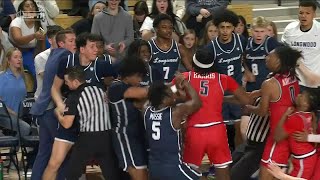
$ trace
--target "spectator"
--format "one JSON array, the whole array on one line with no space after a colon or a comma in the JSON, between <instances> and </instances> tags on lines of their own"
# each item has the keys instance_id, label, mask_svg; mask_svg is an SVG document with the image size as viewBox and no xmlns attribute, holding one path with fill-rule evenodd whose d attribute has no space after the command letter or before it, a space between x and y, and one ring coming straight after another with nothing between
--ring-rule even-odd
<instances>
[{"instance_id":1,"label":"spectator","mask_svg":"<svg viewBox=\"0 0 320 180\"><path fill-rule=\"evenodd\" d=\"M35 0L36 4L37 4L38 10L39 12L44 13L44 17L41 19L41 23L45 26L51 25L55 25L53 19L59 15L59 8L56 2L56 0ZM22 0L14 0L14 5L16 10L19 11L18 9L19 5L24 1Z\"/></svg>"},{"instance_id":2,"label":"spectator","mask_svg":"<svg viewBox=\"0 0 320 180\"><path fill-rule=\"evenodd\" d=\"M174 30L173 36L174 40L178 41L179 43L179 37L183 35L187 29L185 25L181 20L180 18L176 16L173 12L173 8L172 1L170 0L153 0L152 7L152 9L150 15L146 17L140 29L140 31L142 35L142 39L146 40L150 40L151 38L155 36L155 31L153 28L153 21L156 16L162 13L165 14L169 15L173 20Z\"/></svg>"},{"instance_id":3,"label":"spectator","mask_svg":"<svg viewBox=\"0 0 320 180\"><path fill-rule=\"evenodd\" d=\"M5 51L13 47L13 46L9 40L9 37L7 32L3 31L1 27L0 28L0 40L3 50ZM0 63L1 65L1 61Z\"/></svg>"},{"instance_id":4,"label":"spectator","mask_svg":"<svg viewBox=\"0 0 320 180\"><path fill-rule=\"evenodd\" d=\"M239 18L239 22L237 26L235 28L234 32L238 34L243 35L245 39L248 39L249 37L248 29L246 21L244 17L240 15L238 16Z\"/></svg>"},{"instance_id":5,"label":"spectator","mask_svg":"<svg viewBox=\"0 0 320 180\"><path fill-rule=\"evenodd\" d=\"M211 20L215 15L216 12L220 10L225 9L229 3L229 1L227 0L204 1L200 0L186 0L186 13L190 16L187 20L186 24L187 28L193 28L196 32L198 37L199 37L203 34L202 30L203 30L207 22Z\"/></svg>"},{"instance_id":6,"label":"spectator","mask_svg":"<svg viewBox=\"0 0 320 180\"><path fill-rule=\"evenodd\" d=\"M2 63L2 67L0 77L0 99L3 101L7 108L12 121L12 126L14 131L17 131L17 126L18 120L20 125L21 135L22 136L28 135L30 132L30 125L23 121L19 121L17 117L19 109L20 104L24 99L27 94L23 71L22 60L22 55L20 51L16 48L12 48L7 51ZM1 117L0 120L0 126L9 129L11 129L10 119Z\"/></svg>"},{"instance_id":7,"label":"spectator","mask_svg":"<svg viewBox=\"0 0 320 180\"><path fill-rule=\"evenodd\" d=\"M98 1L91 9L91 10L87 18L83 19L80 20L74 23L71 27L77 35L78 35L85 32L91 32L92 25L94 16L99 13L105 8L106 8L106 4L104 2L100 1Z\"/></svg>"},{"instance_id":8,"label":"spectator","mask_svg":"<svg viewBox=\"0 0 320 180\"><path fill-rule=\"evenodd\" d=\"M197 47L197 39L195 31L192 29L188 29L182 37L181 44L185 46L187 50L191 52L192 55L194 55L196 51ZM180 63L178 68L179 72L186 72L187 70L181 62ZM192 64L191 59L190 60L190 64Z\"/></svg>"},{"instance_id":9,"label":"spectator","mask_svg":"<svg viewBox=\"0 0 320 180\"><path fill-rule=\"evenodd\" d=\"M146 17L149 13L148 6L146 2L142 0L141 0L137 2L134 7L133 27L134 31L134 38L137 39L141 39L142 37L140 31L140 29Z\"/></svg>"},{"instance_id":10,"label":"spectator","mask_svg":"<svg viewBox=\"0 0 320 180\"><path fill-rule=\"evenodd\" d=\"M97 34L102 36L104 40L105 44L105 48L108 54L118 59L125 54L124 53L128 45L133 41L134 37L132 18L130 14L123 9L123 8L119 6L120 0L108 0L108 7L94 17L91 31L93 34Z\"/></svg>"},{"instance_id":11,"label":"spectator","mask_svg":"<svg viewBox=\"0 0 320 180\"><path fill-rule=\"evenodd\" d=\"M0 0L0 25L3 30L7 32L8 32L9 26L11 22L15 17L16 11L14 8L13 4L12 4L11 0Z\"/></svg>"},{"instance_id":12,"label":"spectator","mask_svg":"<svg viewBox=\"0 0 320 180\"><path fill-rule=\"evenodd\" d=\"M35 77L34 57L37 44L38 44L38 50L44 50L45 46L45 36L43 31L41 31L41 27L46 32L46 25L34 18L34 11L39 11L39 10L34 0L24 0L19 6L18 11L21 16L17 17L11 22L9 30L9 38L13 43L18 48L22 49L23 60L24 66L29 72L31 74Z\"/></svg>"},{"instance_id":13,"label":"spectator","mask_svg":"<svg viewBox=\"0 0 320 180\"><path fill-rule=\"evenodd\" d=\"M278 38L277 33L278 35L277 30L277 28L275 23L273 21L269 21L269 24L267 28L268 30L268 36L273 37L276 39Z\"/></svg>"},{"instance_id":14,"label":"spectator","mask_svg":"<svg viewBox=\"0 0 320 180\"><path fill-rule=\"evenodd\" d=\"M200 46L204 46L206 45L212 40L216 37L218 36L218 30L216 26L214 25L213 21L208 21L205 27L204 33L202 39L201 39L199 44Z\"/></svg>"},{"instance_id":15,"label":"spectator","mask_svg":"<svg viewBox=\"0 0 320 180\"><path fill-rule=\"evenodd\" d=\"M40 94L41 90L42 90L43 78L45 67L47 61L52 49L57 48L57 45L55 40L56 36L56 35L59 31L63 30L63 28L59 26L55 25L53 26L48 26L48 30L47 35L49 42L51 46L50 48L38 54L35 58L35 68L36 72L37 88L35 94L35 99L37 99Z\"/></svg>"}]
</instances>

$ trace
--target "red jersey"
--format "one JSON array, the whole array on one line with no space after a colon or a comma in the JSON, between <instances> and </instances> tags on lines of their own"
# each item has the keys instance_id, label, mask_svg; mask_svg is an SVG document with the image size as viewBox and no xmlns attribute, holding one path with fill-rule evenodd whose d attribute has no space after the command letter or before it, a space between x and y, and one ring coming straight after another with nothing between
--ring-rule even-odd
<instances>
[{"instance_id":1,"label":"red jersey","mask_svg":"<svg viewBox=\"0 0 320 180\"><path fill-rule=\"evenodd\" d=\"M216 73L212 73L205 76L202 76L192 71L193 72L185 72L184 75L186 79L188 79L191 85L198 93L202 102L202 107L198 111L193 114L189 116L187 123L187 127L198 125L203 125L205 126L212 125L223 122L222 111L222 106L224 94L225 91L228 91L232 93L237 90L239 86L235 80L231 77L222 74Z\"/></svg>"},{"instance_id":2,"label":"red jersey","mask_svg":"<svg viewBox=\"0 0 320 180\"><path fill-rule=\"evenodd\" d=\"M313 150L315 154L315 147L314 143L304 142L298 142L294 139L292 135L294 132L307 130L310 135L312 132L312 114L309 112L296 112L289 116L284 125L285 132L286 131L288 135L289 133L289 137L288 137L290 149L292 154L296 156L303 155L313 152Z\"/></svg>"},{"instance_id":3,"label":"red jersey","mask_svg":"<svg viewBox=\"0 0 320 180\"><path fill-rule=\"evenodd\" d=\"M295 77L277 74L273 77L277 82L278 82L280 90L280 96L277 101L272 102L271 101L269 106L270 116L270 128L271 134L269 135L273 135L273 132L282 116L286 111L289 107L293 106L294 100L296 97L300 92L298 81Z\"/></svg>"}]
</instances>

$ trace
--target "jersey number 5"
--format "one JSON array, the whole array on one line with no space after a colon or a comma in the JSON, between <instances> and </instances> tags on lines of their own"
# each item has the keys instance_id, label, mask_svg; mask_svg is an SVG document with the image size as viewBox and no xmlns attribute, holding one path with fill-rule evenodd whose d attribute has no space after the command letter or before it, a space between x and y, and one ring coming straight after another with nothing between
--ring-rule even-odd
<instances>
[{"instance_id":1,"label":"jersey number 5","mask_svg":"<svg viewBox=\"0 0 320 180\"><path fill-rule=\"evenodd\" d=\"M158 140L160 140L160 121L153 121L152 124L152 132L153 130L152 134L152 138L157 141Z\"/></svg>"},{"instance_id":2,"label":"jersey number 5","mask_svg":"<svg viewBox=\"0 0 320 180\"><path fill-rule=\"evenodd\" d=\"M201 80L200 83L200 95L204 96L208 96L209 90L209 81L207 80Z\"/></svg>"}]
</instances>

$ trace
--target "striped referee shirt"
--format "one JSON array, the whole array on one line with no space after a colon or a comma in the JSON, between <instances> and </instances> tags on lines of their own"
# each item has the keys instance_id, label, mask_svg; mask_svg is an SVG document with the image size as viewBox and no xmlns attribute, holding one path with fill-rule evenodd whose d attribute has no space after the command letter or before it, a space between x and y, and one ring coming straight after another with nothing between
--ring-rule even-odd
<instances>
[{"instance_id":1,"label":"striped referee shirt","mask_svg":"<svg viewBox=\"0 0 320 180\"><path fill-rule=\"evenodd\" d=\"M269 121L269 116L267 115L263 117L257 115L252 113L250 116L249 124L247 130L246 135L248 140L255 142L264 142L266 139L267 135L269 131L270 126ZM254 105L256 106L259 104L260 100L260 98L258 98L255 103Z\"/></svg>"},{"instance_id":2,"label":"striped referee shirt","mask_svg":"<svg viewBox=\"0 0 320 180\"><path fill-rule=\"evenodd\" d=\"M68 114L73 113L71 114L75 115L80 125L80 132L96 132L105 131L111 129L111 124L109 114L108 104L105 99L106 95L102 87L95 85L85 83L78 87L76 91L69 95L68 100L71 102L67 108Z\"/></svg>"}]
</instances>

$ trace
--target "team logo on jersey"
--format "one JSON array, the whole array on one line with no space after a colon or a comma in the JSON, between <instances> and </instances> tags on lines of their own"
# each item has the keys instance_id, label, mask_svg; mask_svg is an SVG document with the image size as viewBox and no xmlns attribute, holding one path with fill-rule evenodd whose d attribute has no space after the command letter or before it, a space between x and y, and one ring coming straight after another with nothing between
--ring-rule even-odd
<instances>
[{"instance_id":1,"label":"team logo on jersey","mask_svg":"<svg viewBox=\"0 0 320 180\"><path fill-rule=\"evenodd\" d=\"M223 54L224 53L217 53L217 56L219 56Z\"/></svg>"},{"instance_id":2,"label":"team logo on jersey","mask_svg":"<svg viewBox=\"0 0 320 180\"><path fill-rule=\"evenodd\" d=\"M152 120L162 120L162 113L151 113L149 118Z\"/></svg>"},{"instance_id":3,"label":"team logo on jersey","mask_svg":"<svg viewBox=\"0 0 320 180\"><path fill-rule=\"evenodd\" d=\"M90 67L90 71L93 71L95 69L92 67Z\"/></svg>"},{"instance_id":4,"label":"team logo on jersey","mask_svg":"<svg viewBox=\"0 0 320 180\"><path fill-rule=\"evenodd\" d=\"M91 83L92 79L91 77L89 80L86 80L86 83Z\"/></svg>"},{"instance_id":5,"label":"team logo on jersey","mask_svg":"<svg viewBox=\"0 0 320 180\"><path fill-rule=\"evenodd\" d=\"M160 52L153 52L154 55L158 54Z\"/></svg>"},{"instance_id":6,"label":"team logo on jersey","mask_svg":"<svg viewBox=\"0 0 320 180\"><path fill-rule=\"evenodd\" d=\"M240 51L240 48L238 47L235 49L238 51Z\"/></svg>"},{"instance_id":7,"label":"team logo on jersey","mask_svg":"<svg viewBox=\"0 0 320 180\"><path fill-rule=\"evenodd\" d=\"M264 47L262 47L259 49L263 51L264 49Z\"/></svg>"},{"instance_id":8,"label":"team logo on jersey","mask_svg":"<svg viewBox=\"0 0 320 180\"><path fill-rule=\"evenodd\" d=\"M177 52L177 50L175 49L172 50L175 52Z\"/></svg>"}]
</instances>

